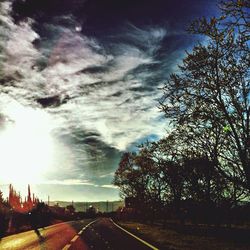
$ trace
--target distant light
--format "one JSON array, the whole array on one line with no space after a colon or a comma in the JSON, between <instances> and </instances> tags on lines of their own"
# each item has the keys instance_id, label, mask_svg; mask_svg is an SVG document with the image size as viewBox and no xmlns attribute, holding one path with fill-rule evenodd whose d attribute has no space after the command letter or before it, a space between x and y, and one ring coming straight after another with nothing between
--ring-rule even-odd
<instances>
[{"instance_id":1,"label":"distant light","mask_svg":"<svg viewBox=\"0 0 250 250\"><path fill-rule=\"evenodd\" d=\"M76 32L81 32L82 31L82 27L80 26L76 26L75 28Z\"/></svg>"}]
</instances>

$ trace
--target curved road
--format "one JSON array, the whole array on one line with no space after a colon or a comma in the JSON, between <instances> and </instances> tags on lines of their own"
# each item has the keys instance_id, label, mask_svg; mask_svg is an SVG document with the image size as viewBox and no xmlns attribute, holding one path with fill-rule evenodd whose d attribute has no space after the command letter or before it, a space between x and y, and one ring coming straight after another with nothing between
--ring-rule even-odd
<instances>
[{"instance_id":1,"label":"curved road","mask_svg":"<svg viewBox=\"0 0 250 250\"><path fill-rule=\"evenodd\" d=\"M40 235L39 235L34 231L30 231L6 237L0 241L0 249L3 250L66 250L89 250L93 249L98 250L141 250L158 249L153 246L128 232L114 223L111 219L105 218L101 218L93 221L89 220L74 221L62 223L50 226L43 229L39 229Z\"/></svg>"}]
</instances>

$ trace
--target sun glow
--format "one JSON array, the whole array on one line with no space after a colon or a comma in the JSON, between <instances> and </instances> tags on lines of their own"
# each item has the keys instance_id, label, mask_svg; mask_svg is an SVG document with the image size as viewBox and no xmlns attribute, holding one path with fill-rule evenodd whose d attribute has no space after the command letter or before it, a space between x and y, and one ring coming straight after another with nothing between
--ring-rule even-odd
<instances>
[{"instance_id":1,"label":"sun glow","mask_svg":"<svg viewBox=\"0 0 250 250\"><path fill-rule=\"evenodd\" d=\"M51 122L48 114L43 111L22 106L19 104L11 104L4 111L9 120L9 121L5 129L0 132L0 150L1 154L0 161L0 183L15 183L17 184L38 183L43 180L43 176L50 167L52 167L54 146L53 143L53 139L50 134L50 130L49 125Z\"/></svg>"}]
</instances>

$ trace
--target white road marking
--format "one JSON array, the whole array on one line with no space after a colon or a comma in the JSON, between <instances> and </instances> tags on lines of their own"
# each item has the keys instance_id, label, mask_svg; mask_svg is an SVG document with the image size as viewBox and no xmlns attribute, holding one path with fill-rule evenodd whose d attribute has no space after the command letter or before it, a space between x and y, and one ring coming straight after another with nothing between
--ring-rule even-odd
<instances>
[{"instance_id":1,"label":"white road marking","mask_svg":"<svg viewBox=\"0 0 250 250\"><path fill-rule=\"evenodd\" d=\"M61 250L68 250L71 246L72 245L68 244Z\"/></svg>"},{"instance_id":2,"label":"white road marking","mask_svg":"<svg viewBox=\"0 0 250 250\"><path fill-rule=\"evenodd\" d=\"M83 228L82 230L84 230L92 224L98 220L99 219L97 219L93 221L88 224L84 227Z\"/></svg>"},{"instance_id":3,"label":"white road marking","mask_svg":"<svg viewBox=\"0 0 250 250\"><path fill-rule=\"evenodd\" d=\"M80 237L78 235L74 236L74 237L71 241L72 244L74 242Z\"/></svg>"},{"instance_id":4,"label":"white road marking","mask_svg":"<svg viewBox=\"0 0 250 250\"><path fill-rule=\"evenodd\" d=\"M99 219L97 219L93 221L88 224L84 227L82 229L78 234L74 236L74 238L69 242L74 243L78 238L80 233L81 235L85 229L86 231L87 227L88 227L92 224L98 220ZM68 250L71 246L71 244L67 244L62 250Z\"/></svg>"},{"instance_id":5,"label":"white road marking","mask_svg":"<svg viewBox=\"0 0 250 250\"><path fill-rule=\"evenodd\" d=\"M149 247L154 250L159 250L159 249L153 246L147 242L136 236L123 228L117 224L111 219L109 220L116 226L125 232L139 241Z\"/></svg>"}]
</instances>

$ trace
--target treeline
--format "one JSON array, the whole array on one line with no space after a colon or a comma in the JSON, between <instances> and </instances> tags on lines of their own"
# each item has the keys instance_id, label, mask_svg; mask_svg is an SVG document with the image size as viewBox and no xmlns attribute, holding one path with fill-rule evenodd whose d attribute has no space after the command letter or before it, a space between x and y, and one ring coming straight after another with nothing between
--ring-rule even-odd
<instances>
[{"instance_id":1,"label":"treeline","mask_svg":"<svg viewBox=\"0 0 250 250\"><path fill-rule=\"evenodd\" d=\"M94 206L90 206L84 211L79 211L77 212L73 204L69 204L66 206L59 206L59 203L50 206L40 201L33 205L32 209L25 211L21 211L16 208L11 206L8 201L4 199L1 190L0 193L0 242L3 237L14 234L30 230L35 230L39 237L40 236L39 229L54 224L67 221L87 219L91 219L99 217L115 217L115 212L103 212L98 211Z\"/></svg>"},{"instance_id":2,"label":"treeline","mask_svg":"<svg viewBox=\"0 0 250 250\"><path fill-rule=\"evenodd\" d=\"M33 229L50 225L54 219L55 215L49 208L47 205L42 202L37 203L32 209L24 213L15 209L9 205L9 203L3 200L0 200L0 239L5 236L16 233Z\"/></svg>"},{"instance_id":3,"label":"treeline","mask_svg":"<svg viewBox=\"0 0 250 250\"><path fill-rule=\"evenodd\" d=\"M202 18L193 22L188 29L190 33L205 36L204 42L196 44L191 51L186 54L177 74L172 74L163 89L163 97L160 103L160 108L171 123L171 129L166 137L157 142L142 144L137 153L127 152L123 154L118 168L115 174L114 184L118 186L123 197L131 197L136 201L134 205L141 217L158 218L174 217L182 220L186 218L211 223L231 222L235 220L239 221L250 220L248 207L239 206L249 201L250 181L250 84L249 80L250 62L249 40L250 36L250 0L233 0L220 3L221 16L208 19Z\"/></svg>"}]
</instances>

